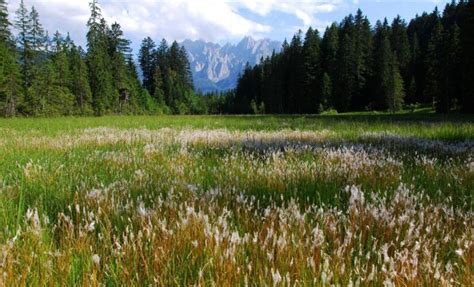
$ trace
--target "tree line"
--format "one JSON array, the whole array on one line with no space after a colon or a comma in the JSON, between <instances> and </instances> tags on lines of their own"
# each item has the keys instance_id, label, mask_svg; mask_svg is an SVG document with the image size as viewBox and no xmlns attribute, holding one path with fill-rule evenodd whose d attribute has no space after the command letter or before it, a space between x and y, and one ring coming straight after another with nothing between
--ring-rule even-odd
<instances>
[{"instance_id":1,"label":"tree line","mask_svg":"<svg viewBox=\"0 0 474 287\"><path fill-rule=\"evenodd\" d=\"M417 16L408 23L398 16L390 23L386 20L377 22L374 28L360 10L327 28L323 35L310 27L304 35L300 30L288 43L285 39L281 53L274 53L252 68L248 64L240 77L236 90L199 95L195 92L190 66L185 49L175 42L170 45L164 39L157 45L149 36L142 41L136 65L130 45L118 23L108 24L103 17L98 1L91 0L86 50L74 43L69 34L61 35L58 31L51 37L41 24L38 11L32 6L29 10L21 0L12 24L9 20L6 0L0 0L0 116L17 116L103 115L108 114L185 114L265 113L278 114L318 113L330 110L341 112L373 110L397 111L407 106L414 107L419 105L432 106L440 113L461 112L474 113L474 1L454 1L446 6L442 14L437 10ZM10 32L14 26L17 36Z\"/></svg>"},{"instance_id":2,"label":"tree line","mask_svg":"<svg viewBox=\"0 0 474 287\"><path fill-rule=\"evenodd\" d=\"M304 36L300 30L289 42L284 42L282 51L264 59L254 67L247 65L239 80L235 93L229 94L227 100L221 107L230 107L230 113L270 113L275 114L318 113L334 109L340 112L374 110L397 111L408 105L412 106L423 105L433 106L439 114L457 111L474 113L474 1L454 1L446 6L442 14L436 9L431 13L424 13L407 23L398 16L390 23L386 20L377 22L373 28L361 10L328 27L322 36L317 30L309 28Z\"/></svg>"},{"instance_id":3,"label":"tree line","mask_svg":"<svg viewBox=\"0 0 474 287\"><path fill-rule=\"evenodd\" d=\"M22 0L15 14L14 22L10 24L6 0L0 0L0 115L8 117L21 115L28 116L91 115L118 114L196 113L203 113L203 101L195 94L188 60L184 49L174 42L169 47L164 39L156 50L153 42L150 38L144 39L139 58L144 80L142 85L137 66L134 61L130 41L126 39L120 25L116 22L109 26L102 15L101 9L97 0L91 0L90 5L91 15L87 23L87 51L74 43L69 35L61 35L58 31L51 37L41 24L38 11L32 6L29 10ZM14 26L18 33L14 36L11 31Z\"/></svg>"}]
</instances>

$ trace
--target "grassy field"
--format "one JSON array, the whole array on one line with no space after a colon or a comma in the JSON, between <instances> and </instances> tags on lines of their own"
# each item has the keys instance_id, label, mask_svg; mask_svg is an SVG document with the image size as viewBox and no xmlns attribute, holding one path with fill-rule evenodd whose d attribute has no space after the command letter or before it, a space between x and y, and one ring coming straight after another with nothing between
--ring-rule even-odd
<instances>
[{"instance_id":1,"label":"grassy field","mask_svg":"<svg viewBox=\"0 0 474 287\"><path fill-rule=\"evenodd\" d=\"M0 286L155 286L193 285L210 286L270 285L433 286L462 285L471 286L474 281L474 118L458 116L444 117L428 114L387 115L383 114L350 114L337 116L275 117L270 116L240 117L209 116L197 117L121 117L0 120Z\"/></svg>"}]
</instances>

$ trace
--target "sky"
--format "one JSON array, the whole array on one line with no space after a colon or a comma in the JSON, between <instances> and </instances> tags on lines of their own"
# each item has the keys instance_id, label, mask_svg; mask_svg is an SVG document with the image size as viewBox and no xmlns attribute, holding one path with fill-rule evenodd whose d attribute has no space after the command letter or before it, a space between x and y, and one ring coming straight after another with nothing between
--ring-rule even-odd
<instances>
[{"instance_id":1,"label":"sky","mask_svg":"<svg viewBox=\"0 0 474 287\"><path fill-rule=\"evenodd\" d=\"M186 39L211 41L223 44L227 42L234 43L246 36L257 38L268 38L281 41L292 36L298 29L306 30L309 25L323 32L326 26L335 21L339 22L345 16L360 8L373 24L379 19L387 18L392 20L398 13L402 18L410 19L424 11L431 12L436 5L442 10L448 1L436 0L272 0L99 0L103 15L109 23L117 22L121 24L127 38L132 40L135 52L144 37L149 36L158 42L163 37L169 41ZM85 45L86 24L89 17L89 0L24 0L27 7L34 6L39 11L42 24L52 35L57 30L63 34L70 32L72 38L80 45ZM10 17L13 19L20 0L9 0Z\"/></svg>"}]
</instances>

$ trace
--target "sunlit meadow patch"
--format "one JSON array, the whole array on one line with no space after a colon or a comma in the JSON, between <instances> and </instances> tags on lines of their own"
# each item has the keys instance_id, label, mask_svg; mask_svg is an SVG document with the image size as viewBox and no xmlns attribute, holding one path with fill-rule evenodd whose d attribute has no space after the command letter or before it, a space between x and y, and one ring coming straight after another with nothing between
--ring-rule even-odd
<instances>
[{"instance_id":1,"label":"sunlit meadow patch","mask_svg":"<svg viewBox=\"0 0 474 287\"><path fill-rule=\"evenodd\" d=\"M154 129L139 128L127 129L98 127L48 135L37 131L23 132L20 137L4 128L0 148L7 160L1 163L0 188L0 286L45 285L169 286L174 285L228 286L265 285L413 286L422 285L438 286L471 285L474 279L474 166L474 140L448 141L377 132L367 133L348 139L329 129L318 130L240 131L224 129Z\"/></svg>"}]
</instances>

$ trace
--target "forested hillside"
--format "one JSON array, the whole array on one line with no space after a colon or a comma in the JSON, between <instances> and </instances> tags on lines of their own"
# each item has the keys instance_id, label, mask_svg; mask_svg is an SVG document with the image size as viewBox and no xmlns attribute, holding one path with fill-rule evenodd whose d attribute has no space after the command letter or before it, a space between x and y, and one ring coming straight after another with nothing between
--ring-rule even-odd
<instances>
[{"instance_id":1,"label":"forested hillside","mask_svg":"<svg viewBox=\"0 0 474 287\"><path fill-rule=\"evenodd\" d=\"M0 78L0 114L7 117L19 115L32 116L85 115L163 113L203 113L198 106L199 98L195 95L186 51L175 42L169 47L164 39L159 48L155 49L152 39L145 39L140 54L140 65L143 70L144 82L142 86L133 57L129 39L125 39L119 23L107 24L103 17L97 0L93 0L90 4L91 16L87 23L87 50L77 46L68 35L61 35L58 31L51 37L41 24L39 14L35 7L28 8L22 0L16 13L14 23L9 22L6 0L0 0ZM19 32L16 36L12 34L12 28Z\"/></svg>"},{"instance_id":2,"label":"forested hillside","mask_svg":"<svg viewBox=\"0 0 474 287\"><path fill-rule=\"evenodd\" d=\"M436 8L431 14L424 13L407 23L398 16L390 24L387 19L377 22L373 28L360 9L355 16L349 14L340 24L334 23L322 35L310 27L304 36L300 30L289 43L285 41L282 52L266 59L260 64L254 67L248 66L240 79L235 95L230 97L228 105L234 113L318 113L332 108L340 112L374 110L398 111L406 105L433 105L440 114L458 111L474 113L474 1L462 1L453 3L447 5L441 14Z\"/></svg>"}]
</instances>

